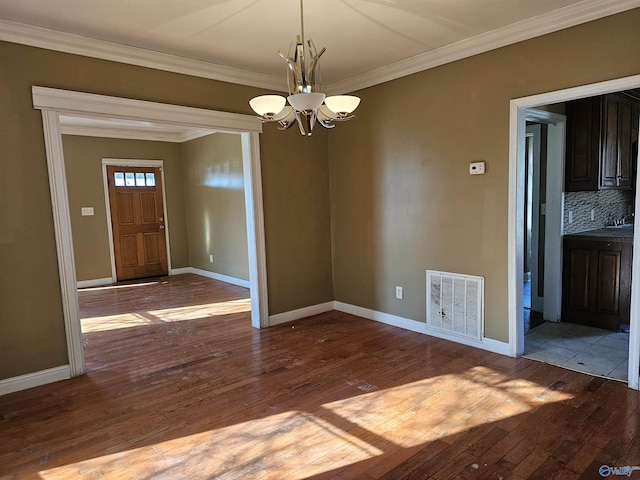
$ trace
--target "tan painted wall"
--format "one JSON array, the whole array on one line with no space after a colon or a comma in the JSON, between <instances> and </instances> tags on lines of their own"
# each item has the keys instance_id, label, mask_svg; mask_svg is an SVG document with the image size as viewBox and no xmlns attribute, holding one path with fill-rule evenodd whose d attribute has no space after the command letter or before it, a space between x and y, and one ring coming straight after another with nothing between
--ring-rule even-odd
<instances>
[{"instance_id":1,"label":"tan painted wall","mask_svg":"<svg viewBox=\"0 0 640 480\"><path fill-rule=\"evenodd\" d=\"M41 114L32 108L31 87L35 85L249 114L248 99L265 92L258 89L7 43L0 43L0 141L3 150L0 156L0 261L0 380L66 364L67 357L43 134ZM273 125L267 125L261 137L261 153L265 202L269 204L265 214L268 277L275 282L270 292L270 312L276 313L288 310L291 304L312 305L331 298L331 273L328 212L328 185L319 185L329 180L325 158L326 142L319 135L320 153L307 152L316 142L301 143L301 138L286 144L295 132L280 133ZM279 168L291 166L298 157L315 165L291 168L283 173ZM302 262L281 261L292 253ZM287 203L275 204L286 190ZM301 149L294 155L288 156L288 147ZM306 213L300 229L299 211Z\"/></svg>"},{"instance_id":2,"label":"tan painted wall","mask_svg":"<svg viewBox=\"0 0 640 480\"><path fill-rule=\"evenodd\" d=\"M103 181L102 158L164 160L164 169L171 257L171 268L188 267L188 251L184 211L182 176L180 161L180 145L175 143L63 135L63 143L72 228L77 279L80 281L111 277L110 249L107 223L110 219L105 202ZM95 216L81 216L81 207L94 207Z\"/></svg>"},{"instance_id":3,"label":"tan painted wall","mask_svg":"<svg viewBox=\"0 0 640 480\"><path fill-rule=\"evenodd\" d=\"M511 99L640 73L640 49L633 47L640 43L640 8L625 13L483 54L361 91L362 102L356 120L340 126L330 133L329 146L334 263L334 291L337 300L425 322L425 269L434 269L486 277L486 336L508 342L507 266L508 162L509 103ZM469 176L468 163L479 160L488 162L485 176ZM405 300L395 300L395 285L404 286Z\"/></svg>"},{"instance_id":4,"label":"tan painted wall","mask_svg":"<svg viewBox=\"0 0 640 480\"><path fill-rule=\"evenodd\" d=\"M189 247L189 266L249 281L248 254L241 137L233 134L217 133L181 144L180 152L183 172L186 222L188 231ZM210 263L209 257L212 253L215 262Z\"/></svg>"}]
</instances>

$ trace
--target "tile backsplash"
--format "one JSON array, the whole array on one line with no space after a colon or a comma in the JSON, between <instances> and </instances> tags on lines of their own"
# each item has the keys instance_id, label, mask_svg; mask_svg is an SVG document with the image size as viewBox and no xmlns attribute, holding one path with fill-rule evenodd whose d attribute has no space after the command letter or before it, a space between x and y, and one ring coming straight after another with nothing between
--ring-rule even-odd
<instances>
[{"instance_id":1,"label":"tile backsplash","mask_svg":"<svg viewBox=\"0 0 640 480\"><path fill-rule=\"evenodd\" d=\"M603 190L591 192L566 192L564 199L564 233L569 234L602 228L608 223L634 210L635 191ZM569 223L569 211L572 211L572 223ZM594 208L594 221L591 220L591 212Z\"/></svg>"}]
</instances>

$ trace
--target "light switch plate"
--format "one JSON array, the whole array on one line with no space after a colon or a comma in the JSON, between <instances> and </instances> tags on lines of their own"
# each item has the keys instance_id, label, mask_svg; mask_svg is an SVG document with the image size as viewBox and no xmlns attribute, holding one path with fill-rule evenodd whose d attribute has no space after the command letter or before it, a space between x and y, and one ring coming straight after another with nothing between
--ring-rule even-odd
<instances>
[{"instance_id":1,"label":"light switch plate","mask_svg":"<svg viewBox=\"0 0 640 480\"><path fill-rule=\"evenodd\" d=\"M81 207L81 215L84 216L93 216L94 214L94 208L92 207Z\"/></svg>"},{"instance_id":2,"label":"light switch plate","mask_svg":"<svg viewBox=\"0 0 640 480\"><path fill-rule=\"evenodd\" d=\"M485 163L484 161L480 161L478 162L474 162L470 163L469 170L470 174L473 175L480 175L485 173Z\"/></svg>"}]
</instances>

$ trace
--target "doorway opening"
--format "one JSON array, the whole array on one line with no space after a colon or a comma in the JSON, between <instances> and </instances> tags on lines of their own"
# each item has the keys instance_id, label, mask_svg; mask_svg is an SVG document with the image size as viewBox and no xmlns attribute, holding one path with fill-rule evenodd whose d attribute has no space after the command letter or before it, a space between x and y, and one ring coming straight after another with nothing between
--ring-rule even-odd
<instances>
[{"instance_id":1,"label":"doorway opening","mask_svg":"<svg viewBox=\"0 0 640 480\"><path fill-rule=\"evenodd\" d=\"M86 372L83 350L82 330L80 320L72 236L62 140L60 116L80 116L102 120L117 119L127 121L153 122L158 124L187 126L239 135L241 140L245 199L249 269L249 279L252 327L260 328L268 326L268 317L260 162L259 157L259 135L262 126L257 119L250 116L113 97L39 87L32 87L34 107L42 111L52 203L65 327L69 360L69 375L76 376Z\"/></svg>"},{"instance_id":2,"label":"doorway opening","mask_svg":"<svg viewBox=\"0 0 640 480\"><path fill-rule=\"evenodd\" d=\"M527 140L527 121L533 123L529 115L532 109L598 95L603 95L640 87L640 75L611 81L518 99L511 100L510 157L509 248L509 304L510 350L513 356L526 354L525 342L524 301L525 270L527 251L526 240L527 214L527 163L525 159L529 150ZM558 215L559 225L551 237L557 244L552 250L545 240L544 261L543 315L548 325L567 327L571 324L560 322L563 302L561 279L556 288L550 290L547 282L549 265L554 269L553 277L562 279L563 259L562 241L563 227L569 214L563 208L565 198L563 194L564 170L561 165L559 175L553 175L547 170L547 180L556 178L560 186L559 208L550 204L548 196L545 203L541 202L541 215L544 204L545 216ZM640 377L640 330L639 326L640 284L637 273L631 277L631 295L627 302L630 307L630 322L628 338L628 360L627 375L629 388L638 389ZM640 249L640 235L636 229L633 235L633 248ZM637 255L633 258L632 272L640 272L640 262ZM548 221L546 217L545 237L549 236ZM595 349L591 345L586 354L594 355ZM633 163L638 161L637 149L633 155ZM557 255L554 262L547 261L551 255ZM566 333L557 331L552 334L561 337ZM638 208L638 199L636 195L634 210ZM548 291L552 300L549 305Z\"/></svg>"}]
</instances>

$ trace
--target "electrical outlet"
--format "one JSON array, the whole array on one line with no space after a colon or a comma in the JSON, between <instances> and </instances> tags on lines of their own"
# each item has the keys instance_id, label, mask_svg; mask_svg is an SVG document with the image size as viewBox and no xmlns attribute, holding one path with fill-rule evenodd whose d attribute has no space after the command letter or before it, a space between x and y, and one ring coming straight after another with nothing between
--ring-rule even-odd
<instances>
[{"instance_id":1,"label":"electrical outlet","mask_svg":"<svg viewBox=\"0 0 640 480\"><path fill-rule=\"evenodd\" d=\"M212 254L210 255L209 256L209 262L212 263L214 262L214 258Z\"/></svg>"},{"instance_id":2,"label":"electrical outlet","mask_svg":"<svg viewBox=\"0 0 640 480\"><path fill-rule=\"evenodd\" d=\"M591 221L594 221L595 219L595 210L593 207L591 210Z\"/></svg>"},{"instance_id":3,"label":"electrical outlet","mask_svg":"<svg viewBox=\"0 0 640 480\"><path fill-rule=\"evenodd\" d=\"M395 289L396 289L395 296L396 294L396 299L403 299L403 287L399 286L396 286Z\"/></svg>"},{"instance_id":4,"label":"electrical outlet","mask_svg":"<svg viewBox=\"0 0 640 480\"><path fill-rule=\"evenodd\" d=\"M568 215L568 222L569 224L573 223L573 214L572 210L569 210Z\"/></svg>"}]
</instances>

